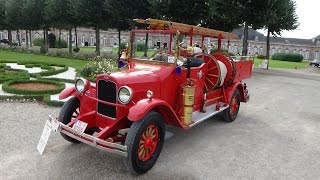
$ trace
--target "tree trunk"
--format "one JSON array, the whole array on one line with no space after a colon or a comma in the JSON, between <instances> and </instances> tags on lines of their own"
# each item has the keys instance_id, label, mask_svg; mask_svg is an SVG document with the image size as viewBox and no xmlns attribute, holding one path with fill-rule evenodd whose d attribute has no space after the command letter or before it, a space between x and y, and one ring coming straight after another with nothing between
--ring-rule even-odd
<instances>
[{"instance_id":1,"label":"tree trunk","mask_svg":"<svg viewBox=\"0 0 320 180\"><path fill-rule=\"evenodd\" d=\"M10 47L12 47L12 31L10 30L8 30L8 39Z\"/></svg>"},{"instance_id":2,"label":"tree trunk","mask_svg":"<svg viewBox=\"0 0 320 180\"><path fill-rule=\"evenodd\" d=\"M25 36L26 40L26 48L28 51L29 47L29 43L28 30L24 31L26 32Z\"/></svg>"},{"instance_id":3,"label":"tree trunk","mask_svg":"<svg viewBox=\"0 0 320 180\"><path fill-rule=\"evenodd\" d=\"M61 48L61 29L59 27L59 32L58 37L59 35L58 40L58 48Z\"/></svg>"},{"instance_id":4,"label":"tree trunk","mask_svg":"<svg viewBox=\"0 0 320 180\"><path fill-rule=\"evenodd\" d=\"M100 55L100 29L98 28L95 29L96 37L96 52L99 57Z\"/></svg>"},{"instance_id":5,"label":"tree trunk","mask_svg":"<svg viewBox=\"0 0 320 180\"><path fill-rule=\"evenodd\" d=\"M144 56L147 57L149 56L147 54L148 50L148 43L149 35L150 34L146 33L146 40L145 45ZM171 43L171 42L170 41L170 43Z\"/></svg>"},{"instance_id":6,"label":"tree trunk","mask_svg":"<svg viewBox=\"0 0 320 180\"><path fill-rule=\"evenodd\" d=\"M243 45L242 56L247 56L248 54L248 28L249 28L247 23L245 23L244 32Z\"/></svg>"},{"instance_id":7,"label":"tree trunk","mask_svg":"<svg viewBox=\"0 0 320 180\"><path fill-rule=\"evenodd\" d=\"M47 28L45 31L46 36L45 34L45 38L46 43L45 48L47 54L49 50L49 48L48 41L49 43L48 38L48 33L49 35L48 30Z\"/></svg>"},{"instance_id":8,"label":"tree trunk","mask_svg":"<svg viewBox=\"0 0 320 180\"><path fill-rule=\"evenodd\" d=\"M72 27L70 27L69 30L69 41L68 45L69 49L69 53L72 54Z\"/></svg>"},{"instance_id":9,"label":"tree trunk","mask_svg":"<svg viewBox=\"0 0 320 180\"><path fill-rule=\"evenodd\" d=\"M268 61L267 66L267 70L269 68L269 64L270 54L270 32L268 27L267 38L267 48L266 52L267 50L266 54L266 58Z\"/></svg>"},{"instance_id":10,"label":"tree trunk","mask_svg":"<svg viewBox=\"0 0 320 180\"><path fill-rule=\"evenodd\" d=\"M121 56L121 46L120 48L121 44L121 30L118 30L118 50L119 60Z\"/></svg>"},{"instance_id":11,"label":"tree trunk","mask_svg":"<svg viewBox=\"0 0 320 180\"><path fill-rule=\"evenodd\" d=\"M19 30L16 31L18 42L18 46L21 46L21 39L19 34Z\"/></svg>"},{"instance_id":12,"label":"tree trunk","mask_svg":"<svg viewBox=\"0 0 320 180\"><path fill-rule=\"evenodd\" d=\"M77 27L74 28L75 34L75 45L78 49L78 40Z\"/></svg>"},{"instance_id":13,"label":"tree trunk","mask_svg":"<svg viewBox=\"0 0 320 180\"><path fill-rule=\"evenodd\" d=\"M33 31L29 30L29 34L30 42L30 47L33 47L32 36L32 32Z\"/></svg>"}]
</instances>

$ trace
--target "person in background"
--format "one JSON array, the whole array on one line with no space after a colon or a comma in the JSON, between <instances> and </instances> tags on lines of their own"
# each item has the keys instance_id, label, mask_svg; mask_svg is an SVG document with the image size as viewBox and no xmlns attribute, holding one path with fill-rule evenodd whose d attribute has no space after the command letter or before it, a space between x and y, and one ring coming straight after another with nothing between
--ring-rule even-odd
<instances>
[{"instance_id":1,"label":"person in background","mask_svg":"<svg viewBox=\"0 0 320 180\"><path fill-rule=\"evenodd\" d=\"M199 45L200 44L195 44L195 46L193 48L193 54L198 54L203 52Z\"/></svg>"}]
</instances>

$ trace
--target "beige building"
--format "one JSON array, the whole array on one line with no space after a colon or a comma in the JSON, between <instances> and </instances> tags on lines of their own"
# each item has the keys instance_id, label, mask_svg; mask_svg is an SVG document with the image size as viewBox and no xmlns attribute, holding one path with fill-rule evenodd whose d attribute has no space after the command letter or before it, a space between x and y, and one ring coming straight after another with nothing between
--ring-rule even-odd
<instances>
[{"instance_id":1,"label":"beige building","mask_svg":"<svg viewBox=\"0 0 320 180\"><path fill-rule=\"evenodd\" d=\"M298 53L303 55L305 59L320 59L320 36L310 39L288 38L283 38L279 37L275 38L271 37L271 42L270 55L271 55L277 52ZM253 30L249 30L249 40L248 51L249 55L262 55L266 54L266 37L262 34L258 32ZM78 42L79 46L94 46L96 42L95 35L95 31L91 29L82 28L78 28ZM237 54L242 52L242 48L243 29L238 29L233 32L239 36L238 40L223 41L223 49L229 49L229 53L230 52ZM111 47L118 46L118 31L101 31L100 36L100 42L102 47ZM149 48L168 46L167 38L165 38L159 35L150 36L148 44ZM17 41L19 36L22 42L25 42L25 31L21 31L18 33L14 31L12 33L13 41ZM213 48L217 47L217 39L207 38L204 41L207 47ZM121 32L121 42L129 42L129 32ZM32 31L32 38L39 38L43 37L43 31ZM62 31L60 38L68 42L69 38L69 34L68 31ZM0 40L4 39L8 39L8 31L0 31ZM146 36L140 36L136 39L141 42L144 42ZM200 36L199 38L195 38L194 42L199 44L200 40ZM56 30L50 31L58 36L58 31ZM76 39L75 34L73 34L73 43ZM189 38L187 36L184 41L188 42Z\"/></svg>"}]
</instances>

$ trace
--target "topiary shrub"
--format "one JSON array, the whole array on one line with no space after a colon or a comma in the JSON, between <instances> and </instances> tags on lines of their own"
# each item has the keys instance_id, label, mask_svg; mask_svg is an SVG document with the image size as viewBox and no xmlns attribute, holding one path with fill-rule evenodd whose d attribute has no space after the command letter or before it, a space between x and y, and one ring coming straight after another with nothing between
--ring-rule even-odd
<instances>
[{"instance_id":1,"label":"topiary shrub","mask_svg":"<svg viewBox=\"0 0 320 180\"><path fill-rule=\"evenodd\" d=\"M44 40L41 38L34 38L33 41L33 45L36 46L42 46L44 44Z\"/></svg>"},{"instance_id":2,"label":"topiary shrub","mask_svg":"<svg viewBox=\"0 0 320 180\"><path fill-rule=\"evenodd\" d=\"M79 47L75 47L74 49L73 47L73 51L77 53L81 50L80 49Z\"/></svg>"},{"instance_id":3,"label":"topiary shrub","mask_svg":"<svg viewBox=\"0 0 320 180\"><path fill-rule=\"evenodd\" d=\"M51 32L48 36L49 48L56 48L57 47L56 44L56 36L52 33Z\"/></svg>"},{"instance_id":4,"label":"topiary shrub","mask_svg":"<svg viewBox=\"0 0 320 180\"><path fill-rule=\"evenodd\" d=\"M266 59L266 56L264 55L258 55L257 58L260 59Z\"/></svg>"},{"instance_id":5,"label":"topiary shrub","mask_svg":"<svg viewBox=\"0 0 320 180\"><path fill-rule=\"evenodd\" d=\"M284 61L295 62L302 62L303 58L303 55L295 53L277 53L273 54L271 58L274 60Z\"/></svg>"},{"instance_id":6,"label":"topiary shrub","mask_svg":"<svg viewBox=\"0 0 320 180\"><path fill-rule=\"evenodd\" d=\"M57 42L56 40L55 44L55 48L67 48L68 46L68 45L67 41L66 41L62 39L60 39L60 45L58 40Z\"/></svg>"}]
</instances>

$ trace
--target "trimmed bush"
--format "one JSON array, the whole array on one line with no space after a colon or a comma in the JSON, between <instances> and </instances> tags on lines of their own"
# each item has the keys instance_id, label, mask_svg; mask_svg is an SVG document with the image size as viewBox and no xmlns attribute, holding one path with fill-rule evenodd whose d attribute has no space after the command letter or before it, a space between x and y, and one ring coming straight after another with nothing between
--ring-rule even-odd
<instances>
[{"instance_id":1,"label":"trimmed bush","mask_svg":"<svg viewBox=\"0 0 320 180\"><path fill-rule=\"evenodd\" d=\"M58 39L55 43L54 49L55 48L67 48L68 46L68 45L67 41L66 41L62 39L60 39L60 45Z\"/></svg>"},{"instance_id":2,"label":"trimmed bush","mask_svg":"<svg viewBox=\"0 0 320 180\"><path fill-rule=\"evenodd\" d=\"M55 48L56 46L56 36L52 33L51 32L48 36L49 48Z\"/></svg>"},{"instance_id":3,"label":"trimmed bush","mask_svg":"<svg viewBox=\"0 0 320 180\"><path fill-rule=\"evenodd\" d=\"M60 82L45 80L12 80L10 81L4 82L2 87L4 91L9 93L16 94L29 95L33 95L38 94L36 95L43 94L57 94L61 92L65 87L65 84ZM36 90L20 89L13 88L12 85L17 84L24 84L26 83L37 83L48 84L57 86L57 88L52 90Z\"/></svg>"},{"instance_id":4,"label":"trimmed bush","mask_svg":"<svg viewBox=\"0 0 320 180\"><path fill-rule=\"evenodd\" d=\"M266 56L264 55L258 55L257 58L260 59L266 59Z\"/></svg>"},{"instance_id":5,"label":"trimmed bush","mask_svg":"<svg viewBox=\"0 0 320 180\"><path fill-rule=\"evenodd\" d=\"M28 73L26 72L22 72L18 71L13 73L6 73L6 69L1 69L0 74L0 84L7 81L18 79L22 80L26 80L30 79L30 77Z\"/></svg>"},{"instance_id":6,"label":"trimmed bush","mask_svg":"<svg viewBox=\"0 0 320 180\"><path fill-rule=\"evenodd\" d=\"M271 58L274 60L284 61L295 62L302 62L303 58L303 55L295 53L277 53L273 54Z\"/></svg>"},{"instance_id":7,"label":"trimmed bush","mask_svg":"<svg viewBox=\"0 0 320 180\"><path fill-rule=\"evenodd\" d=\"M80 49L79 47L75 47L74 49L73 47L73 51L77 53L81 50Z\"/></svg>"},{"instance_id":8,"label":"trimmed bush","mask_svg":"<svg viewBox=\"0 0 320 180\"><path fill-rule=\"evenodd\" d=\"M36 46L41 46L45 43L44 42L43 38L34 38L33 41L33 45Z\"/></svg>"}]
</instances>

